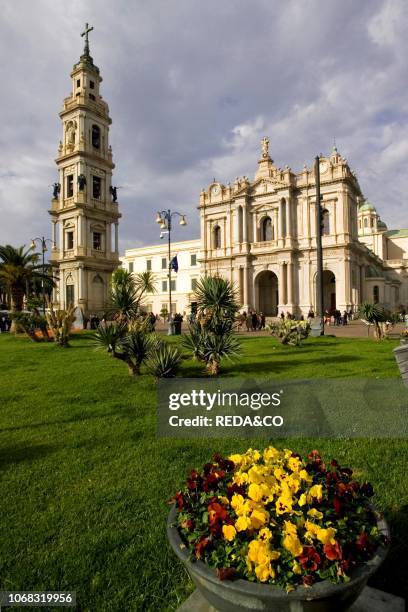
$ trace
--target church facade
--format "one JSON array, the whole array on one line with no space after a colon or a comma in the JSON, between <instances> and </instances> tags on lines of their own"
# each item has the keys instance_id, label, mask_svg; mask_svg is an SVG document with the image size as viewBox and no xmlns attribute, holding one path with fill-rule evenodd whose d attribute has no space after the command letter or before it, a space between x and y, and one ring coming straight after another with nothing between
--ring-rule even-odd
<instances>
[{"instance_id":1,"label":"church facade","mask_svg":"<svg viewBox=\"0 0 408 612\"><path fill-rule=\"evenodd\" d=\"M119 214L116 188L112 186L112 172L115 167L112 158L112 150L109 144L109 129L111 122L108 106L100 94L100 84L102 80L99 69L93 62L89 49L88 34L92 29L85 26L85 50L71 72L72 88L71 93L64 101L60 116L62 123L62 139L59 145L56 161L59 177L54 187L50 210L53 246L50 261L56 271L57 287L54 293L54 301L61 309L72 303L79 307L86 315L103 312L107 300L111 274L119 266L118 234Z\"/></svg>"},{"instance_id":2,"label":"church facade","mask_svg":"<svg viewBox=\"0 0 408 612\"><path fill-rule=\"evenodd\" d=\"M196 245L201 274L219 274L231 280L235 285L242 311L254 309L269 316L275 316L281 312L306 316L310 309L316 311L316 184L313 170L306 167L296 175L288 166L282 169L275 166L269 154L269 141L264 137L254 181L244 177L226 185L216 181L201 191L198 208L200 217L200 237ZM378 215L373 205L366 202L356 176L335 146L329 156L320 158L321 202L323 213L322 235L323 258L323 289L325 310L355 310L364 300L379 303L392 310L408 307L408 230L389 231ZM142 269L147 247L126 251L122 264ZM177 311L187 312L194 297L191 293L178 297ZM167 298L159 289L154 299L153 310ZM182 253L182 243L177 243L178 254Z\"/></svg>"}]
</instances>

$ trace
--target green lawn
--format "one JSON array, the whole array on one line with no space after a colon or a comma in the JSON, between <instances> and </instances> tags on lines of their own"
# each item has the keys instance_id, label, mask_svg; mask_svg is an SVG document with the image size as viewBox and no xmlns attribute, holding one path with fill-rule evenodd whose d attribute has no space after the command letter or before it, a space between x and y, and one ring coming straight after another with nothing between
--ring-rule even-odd
<instances>
[{"instance_id":1,"label":"green lawn","mask_svg":"<svg viewBox=\"0 0 408 612\"><path fill-rule=\"evenodd\" d=\"M149 375L132 380L123 364L92 348L89 332L75 336L70 349L62 350L51 344L32 344L25 338L0 335L0 492L1 498L0 545L0 590L76 590L81 612L175 610L193 588L185 571L168 548L165 535L166 501L181 484L188 470L205 462L214 451L242 451L249 445L245 440L178 441L155 439L155 385ZM398 373L391 350L397 342L333 338L309 339L300 349L283 347L270 337L242 339L244 355L240 361L226 366L222 372L229 376L262 376L286 378L363 376L368 377L396 377ZM408 530L407 440L305 440L277 441L277 446L288 445L302 453L317 447L328 457L334 456L357 469L360 477L369 479L376 488L376 504L385 511L393 529L393 549L380 575L373 579L372 584L405 597ZM183 376L201 376L200 366L186 359L183 363Z\"/></svg>"}]
</instances>

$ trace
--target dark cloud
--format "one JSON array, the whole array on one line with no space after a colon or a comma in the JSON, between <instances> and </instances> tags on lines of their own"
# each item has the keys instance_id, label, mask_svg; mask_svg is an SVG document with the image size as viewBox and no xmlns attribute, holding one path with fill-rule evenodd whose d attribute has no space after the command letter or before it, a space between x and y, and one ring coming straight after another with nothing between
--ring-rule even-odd
<instances>
[{"instance_id":1,"label":"dark cloud","mask_svg":"<svg viewBox=\"0 0 408 612\"><path fill-rule=\"evenodd\" d=\"M33 234L49 234L48 210L52 183L57 175L54 160L61 133L58 111L70 89L70 70L82 51L80 35L85 21L92 23L91 52L103 75L102 93L110 106L112 119L111 138L116 166L114 183L123 187L118 194L123 215L121 226L121 249L158 240L154 211L170 207L189 214L189 228L177 230L176 238L198 236L197 202L200 190L215 177L226 183L241 174L254 175L262 135L269 134L272 155L279 166L287 164L298 171L318 153L329 151L335 135L340 150L358 174L363 191L391 227L408 226L408 208L405 202L408 184L407 165L408 146L406 72L408 8L404 0L327 0L272 2L268 0L214 0L96 1L63 3L50 0L3 0L0 33L2 62L0 67L2 127L0 134L0 242L28 243Z\"/></svg>"}]
</instances>

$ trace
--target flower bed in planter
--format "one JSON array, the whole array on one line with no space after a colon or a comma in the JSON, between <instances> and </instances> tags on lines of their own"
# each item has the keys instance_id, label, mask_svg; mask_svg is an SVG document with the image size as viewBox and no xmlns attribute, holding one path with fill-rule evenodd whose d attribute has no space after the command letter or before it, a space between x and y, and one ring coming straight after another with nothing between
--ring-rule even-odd
<instances>
[{"instance_id":1,"label":"flower bed in planter","mask_svg":"<svg viewBox=\"0 0 408 612\"><path fill-rule=\"evenodd\" d=\"M351 469L341 467L335 460L326 466L316 450L305 461L288 449L281 451L270 446L261 453L250 449L242 455L233 455L226 459L216 455L211 463L206 464L202 472L192 471L183 490L174 496L175 505L170 514L168 528L169 540L176 553L186 565L194 582L211 604L221 611L238 610L275 610L279 611L310 610L346 610L359 595L371 574L378 568L386 553L387 528L370 503L373 488L367 483L360 484L353 479Z\"/></svg>"}]
</instances>

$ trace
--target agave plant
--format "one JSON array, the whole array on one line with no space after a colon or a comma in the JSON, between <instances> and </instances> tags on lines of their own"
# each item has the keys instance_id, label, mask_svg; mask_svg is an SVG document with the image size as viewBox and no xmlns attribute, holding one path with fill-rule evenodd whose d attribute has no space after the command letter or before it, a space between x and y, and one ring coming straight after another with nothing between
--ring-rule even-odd
<instances>
[{"instance_id":1,"label":"agave plant","mask_svg":"<svg viewBox=\"0 0 408 612\"><path fill-rule=\"evenodd\" d=\"M46 317L48 326L51 330L55 341L60 347L68 347L71 329L75 319L75 306L72 304L65 309L54 309L51 300L47 300L48 312L46 312Z\"/></svg>"},{"instance_id":2,"label":"agave plant","mask_svg":"<svg viewBox=\"0 0 408 612\"><path fill-rule=\"evenodd\" d=\"M161 378L170 378L175 377L178 371L181 360L181 356L178 350L171 347L167 342L159 342L150 352L146 365L147 371L154 376L157 382Z\"/></svg>"}]
</instances>

